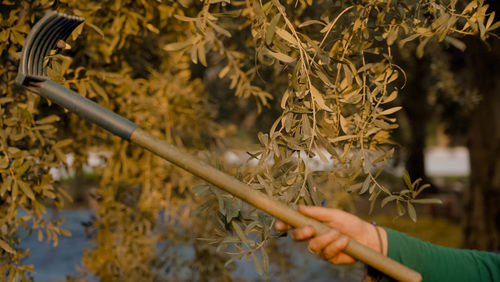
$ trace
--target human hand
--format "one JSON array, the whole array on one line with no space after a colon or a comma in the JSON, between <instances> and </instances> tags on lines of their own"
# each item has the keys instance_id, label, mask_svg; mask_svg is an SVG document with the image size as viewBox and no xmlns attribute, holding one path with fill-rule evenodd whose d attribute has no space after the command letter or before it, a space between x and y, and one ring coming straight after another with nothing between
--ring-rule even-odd
<instances>
[{"instance_id":1,"label":"human hand","mask_svg":"<svg viewBox=\"0 0 500 282\"><path fill-rule=\"evenodd\" d=\"M331 230L326 233L316 236L316 232L313 227L309 226L300 227L295 229L292 234L292 238L297 241L309 240L309 251L319 254L321 258L335 264L342 264L355 262L354 258L342 252L347 246L349 237L370 248L385 255L387 254L387 233L383 228L373 225L349 213L340 210L321 207L300 205L298 211L303 214L319 221L332 228ZM275 225L276 230L283 231L293 229L293 227L279 220Z\"/></svg>"}]
</instances>

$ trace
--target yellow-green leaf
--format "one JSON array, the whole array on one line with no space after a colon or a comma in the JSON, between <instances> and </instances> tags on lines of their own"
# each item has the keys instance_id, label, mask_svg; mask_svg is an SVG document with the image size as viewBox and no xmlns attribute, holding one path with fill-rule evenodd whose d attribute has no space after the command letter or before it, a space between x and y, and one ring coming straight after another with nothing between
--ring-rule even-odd
<instances>
[{"instance_id":1,"label":"yellow-green leaf","mask_svg":"<svg viewBox=\"0 0 500 282\"><path fill-rule=\"evenodd\" d=\"M0 169L4 169L8 167L10 162L9 158L6 154L4 157L0 158Z\"/></svg>"},{"instance_id":2,"label":"yellow-green leaf","mask_svg":"<svg viewBox=\"0 0 500 282\"><path fill-rule=\"evenodd\" d=\"M54 147L60 148L65 147L73 143L73 139L69 138L67 139L62 140L58 141L55 145L54 143Z\"/></svg>"},{"instance_id":3,"label":"yellow-green leaf","mask_svg":"<svg viewBox=\"0 0 500 282\"><path fill-rule=\"evenodd\" d=\"M285 40L292 44L296 46L298 46L298 42L297 42L296 38L295 38L287 31L283 29L277 27L276 30L276 34Z\"/></svg>"},{"instance_id":4,"label":"yellow-green leaf","mask_svg":"<svg viewBox=\"0 0 500 282\"><path fill-rule=\"evenodd\" d=\"M313 101L322 109L329 112L332 112L333 110L327 106L324 99L323 100L323 95L320 93L318 89L316 89L312 84L310 90L312 97Z\"/></svg>"},{"instance_id":5,"label":"yellow-green leaf","mask_svg":"<svg viewBox=\"0 0 500 282\"><path fill-rule=\"evenodd\" d=\"M12 254L16 254L16 251L6 242L1 239L0 240L0 248L1 248L7 252Z\"/></svg>"},{"instance_id":6,"label":"yellow-green leaf","mask_svg":"<svg viewBox=\"0 0 500 282\"><path fill-rule=\"evenodd\" d=\"M265 40L267 45L270 45L276 31L276 27L281 17L281 14L277 13L275 16L268 27L266 31Z\"/></svg>"},{"instance_id":7,"label":"yellow-green leaf","mask_svg":"<svg viewBox=\"0 0 500 282\"><path fill-rule=\"evenodd\" d=\"M379 113L378 112L378 116L387 115L393 114L394 113L402 109L401 105L396 107L390 108Z\"/></svg>"},{"instance_id":8,"label":"yellow-green leaf","mask_svg":"<svg viewBox=\"0 0 500 282\"><path fill-rule=\"evenodd\" d=\"M416 50L416 54L418 58L422 58L424 54L424 50L425 46L430 39L432 37L427 37L419 43Z\"/></svg>"},{"instance_id":9,"label":"yellow-green leaf","mask_svg":"<svg viewBox=\"0 0 500 282\"><path fill-rule=\"evenodd\" d=\"M383 100L382 104L391 102L392 101L396 99L398 95L398 91L396 90L392 92L391 93L391 94Z\"/></svg>"},{"instance_id":10,"label":"yellow-green leaf","mask_svg":"<svg viewBox=\"0 0 500 282\"><path fill-rule=\"evenodd\" d=\"M25 195L32 200L36 199L32 189L30 188L28 184L23 181L19 180L17 180L17 183Z\"/></svg>"},{"instance_id":11,"label":"yellow-green leaf","mask_svg":"<svg viewBox=\"0 0 500 282\"><path fill-rule=\"evenodd\" d=\"M219 78L223 78L229 71L230 70L230 66L229 65L225 66L219 73L218 76Z\"/></svg>"},{"instance_id":12,"label":"yellow-green leaf","mask_svg":"<svg viewBox=\"0 0 500 282\"><path fill-rule=\"evenodd\" d=\"M393 44L397 38L398 34L398 27L393 27L390 31L387 37L387 43L389 46Z\"/></svg>"},{"instance_id":13,"label":"yellow-green leaf","mask_svg":"<svg viewBox=\"0 0 500 282\"><path fill-rule=\"evenodd\" d=\"M12 186L13 181L12 178L7 176L0 187L0 197L3 197L6 191L10 191Z\"/></svg>"},{"instance_id":14,"label":"yellow-green leaf","mask_svg":"<svg viewBox=\"0 0 500 282\"><path fill-rule=\"evenodd\" d=\"M463 52L466 48L466 44L459 40L455 38L448 36L446 36L445 39L445 41L449 43L458 49Z\"/></svg>"},{"instance_id":15,"label":"yellow-green leaf","mask_svg":"<svg viewBox=\"0 0 500 282\"><path fill-rule=\"evenodd\" d=\"M197 45L197 49L199 61L202 65L206 67L207 66L206 55L205 51L204 44L202 41L201 43Z\"/></svg>"},{"instance_id":16,"label":"yellow-green leaf","mask_svg":"<svg viewBox=\"0 0 500 282\"><path fill-rule=\"evenodd\" d=\"M187 41L171 43L164 46L163 49L163 50L168 51L177 51L185 48L193 44L192 43L190 40L187 40Z\"/></svg>"},{"instance_id":17,"label":"yellow-green leaf","mask_svg":"<svg viewBox=\"0 0 500 282\"><path fill-rule=\"evenodd\" d=\"M343 136L338 136L334 138L328 138L328 141L332 143L336 143L338 142L347 140L352 139L358 137L355 135L341 135Z\"/></svg>"},{"instance_id":18,"label":"yellow-green leaf","mask_svg":"<svg viewBox=\"0 0 500 282\"><path fill-rule=\"evenodd\" d=\"M48 124L56 122L60 120L59 116L55 115L51 115L44 118L38 120L34 122L37 124Z\"/></svg>"},{"instance_id":19,"label":"yellow-green leaf","mask_svg":"<svg viewBox=\"0 0 500 282\"><path fill-rule=\"evenodd\" d=\"M198 19L196 18L188 17L180 15L174 15L175 18L181 21L192 22L196 21Z\"/></svg>"},{"instance_id":20,"label":"yellow-green leaf","mask_svg":"<svg viewBox=\"0 0 500 282\"><path fill-rule=\"evenodd\" d=\"M346 119L341 115L339 117L340 120L340 124L343 132L347 134L349 133L348 127L348 123Z\"/></svg>"},{"instance_id":21,"label":"yellow-green leaf","mask_svg":"<svg viewBox=\"0 0 500 282\"><path fill-rule=\"evenodd\" d=\"M491 25L488 29L488 31L492 31L499 28L500 26L500 21L497 22Z\"/></svg>"},{"instance_id":22,"label":"yellow-green leaf","mask_svg":"<svg viewBox=\"0 0 500 282\"><path fill-rule=\"evenodd\" d=\"M240 226L234 221L231 221L232 225L232 226L234 230L237 234L238 236L244 244L248 247L249 247L249 242Z\"/></svg>"},{"instance_id":23,"label":"yellow-green leaf","mask_svg":"<svg viewBox=\"0 0 500 282\"><path fill-rule=\"evenodd\" d=\"M434 198L426 198L424 199L415 199L411 200L412 203L423 204L443 204L443 203L440 199Z\"/></svg>"},{"instance_id":24,"label":"yellow-green leaf","mask_svg":"<svg viewBox=\"0 0 500 282\"><path fill-rule=\"evenodd\" d=\"M417 220L417 216L416 211L413 205L409 202L407 204L408 210L408 214L412 220L412 221L416 222Z\"/></svg>"},{"instance_id":25,"label":"yellow-green leaf","mask_svg":"<svg viewBox=\"0 0 500 282\"><path fill-rule=\"evenodd\" d=\"M291 63L295 61L295 59L287 55L280 53L275 52L268 50L268 52L266 52L275 58L285 63Z\"/></svg>"},{"instance_id":26,"label":"yellow-green leaf","mask_svg":"<svg viewBox=\"0 0 500 282\"><path fill-rule=\"evenodd\" d=\"M256 270L259 275L262 275L263 273L263 271L262 266L260 262L254 253L252 251L251 255L252 259L253 259Z\"/></svg>"},{"instance_id":27,"label":"yellow-green leaf","mask_svg":"<svg viewBox=\"0 0 500 282\"><path fill-rule=\"evenodd\" d=\"M212 27L219 33L225 36L230 38L231 37L231 33L227 30L216 24L210 21L208 21L208 24Z\"/></svg>"},{"instance_id":28,"label":"yellow-green leaf","mask_svg":"<svg viewBox=\"0 0 500 282\"><path fill-rule=\"evenodd\" d=\"M404 176L403 174L403 179L406 185L410 190L411 188L412 190L413 186L411 182L410 177L408 172L405 172Z\"/></svg>"}]
</instances>

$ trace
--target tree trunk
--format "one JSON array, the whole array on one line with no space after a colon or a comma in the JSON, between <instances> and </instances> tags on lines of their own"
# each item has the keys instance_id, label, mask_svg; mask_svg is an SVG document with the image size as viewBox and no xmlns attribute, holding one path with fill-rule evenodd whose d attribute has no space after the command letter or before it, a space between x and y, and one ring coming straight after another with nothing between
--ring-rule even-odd
<instances>
[{"instance_id":1,"label":"tree trunk","mask_svg":"<svg viewBox=\"0 0 500 282\"><path fill-rule=\"evenodd\" d=\"M481 100L471 115L469 127L469 135L468 146L470 154L471 173L470 178L470 184L464 196L464 208L465 214L463 228L464 239L462 247L483 250L498 251L500 247L500 113L500 39L490 38L490 50L481 42L477 40L469 42L466 57L466 65L469 69L468 73L474 88L480 92Z\"/></svg>"},{"instance_id":2,"label":"tree trunk","mask_svg":"<svg viewBox=\"0 0 500 282\"><path fill-rule=\"evenodd\" d=\"M426 145L427 127L430 115L430 108L427 100L428 98L426 86L426 81L428 78L429 68L429 64L426 58L422 59L418 59L415 55L414 48L409 48L411 51L401 55L403 60L400 63L404 69L412 70L407 73L407 84L400 95L404 113L406 116L410 133L410 138L402 138L401 142L404 148L407 148L407 155L405 163L405 167L409 174L412 180L419 178L423 178L426 183L431 182L426 178L424 163L424 150Z\"/></svg>"},{"instance_id":3,"label":"tree trunk","mask_svg":"<svg viewBox=\"0 0 500 282\"><path fill-rule=\"evenodd\" d=\"M402 95L402 104L408 119L408 123L411 131L411 137L408 143L405 147L408 148L408 154L405 165L406 169L409 173L412 180L419 178L426 178L424 166L424 151L426 143L426 127L428 123L428 116L429 118L426 91L422 85L423 84L416 81L409 81L408 89L409 90ZM422 70L424 63L417 63L417 74L424 75Z\"/></svg>"}]
</instances>

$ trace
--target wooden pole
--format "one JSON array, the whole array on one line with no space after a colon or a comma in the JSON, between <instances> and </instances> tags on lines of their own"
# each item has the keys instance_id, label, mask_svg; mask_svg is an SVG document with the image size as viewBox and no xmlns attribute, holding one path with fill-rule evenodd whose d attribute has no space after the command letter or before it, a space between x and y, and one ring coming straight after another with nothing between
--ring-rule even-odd
<instances>
[{"instance_id":1,"label":"wooden pole","mask_svg":"<svg viewBox=\"0 0 500 282\"><path fill-rule=\"evenodd\" d=\"M236 179L206 164L200 160L188 154L141 129L137 128L132 133L130 137L130 141L142 147L184 169L212 184L224 190L250 204L287 223L295 227L309 225L313 227L318 235L323 234L329 231L329 227L311 218L307 217L283 203L271 198ZM393 260L374 250L367 247L350 238L349 242L344 252L386 274L399 281L421 281L422 277L419 273Z\"/></svg>"}]
</instances>

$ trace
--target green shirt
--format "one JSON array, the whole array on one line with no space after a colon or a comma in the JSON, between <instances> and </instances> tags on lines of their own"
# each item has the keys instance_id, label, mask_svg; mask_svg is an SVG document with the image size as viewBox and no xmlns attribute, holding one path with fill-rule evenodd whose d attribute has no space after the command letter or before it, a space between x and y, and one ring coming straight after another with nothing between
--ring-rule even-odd
<instances>
[{"instance_id":1,"label":"green shirt","mask_svg":"<svg viewBox=\"0 0 500 282\"><path fill-rule=\"evenodd\" d=\"M388 239L388 257L389 257L413 269L421 274L424 281L500 281L500 254L482 251L457 249L443 247L419 240L397 231L386 228ZM384 280L388 281L387 276Z\"/></svg>"}]
</instances>

